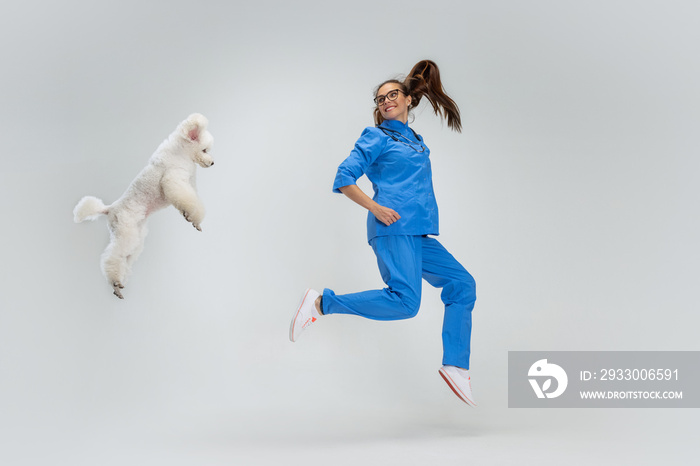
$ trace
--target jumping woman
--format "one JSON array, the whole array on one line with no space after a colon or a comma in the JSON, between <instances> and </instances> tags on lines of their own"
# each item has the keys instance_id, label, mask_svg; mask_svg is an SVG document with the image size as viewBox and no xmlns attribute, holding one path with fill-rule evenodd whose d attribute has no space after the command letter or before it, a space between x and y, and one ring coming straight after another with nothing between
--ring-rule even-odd
<instances>
[{"instance_id":1,"label":"jumping woman","mask_svg":"<svg viewBox=\"0 0 700 466\"><path fill-rule=\"evenodd\" d=\"M408 126L409 112L417 107L423 97L429 101L436 115L446 120L452 130L461 132L461 121L458 106L444 91L437 65L427 59L416 64L404 81L390 80L379 85L375 93L374 126L365 129L350 154L338 168L333 187L334 192L343 194L356 203L368 210L367 226L368 240L376 256L381 275L387 288L337 296L331 289L324 289L323 294L308 288L295 312L290 327L290 340L294 342L305 329L322 316L332 314L352 314L375 320L397 320L415 317L420 307L422 278L435 287L442 288L441 298L445 306L442 335L443 343L443 365L439 373L458 397L471 406L476 406L471 390L469 370L471 326L471 314L476 300L474 279L456 259L432 236L438 236L438 208L433 190L429 151L422 137ZM374 195L371 199L355 183L362 175L366 175L373 185Z\"/></svg>"}]
</instances>

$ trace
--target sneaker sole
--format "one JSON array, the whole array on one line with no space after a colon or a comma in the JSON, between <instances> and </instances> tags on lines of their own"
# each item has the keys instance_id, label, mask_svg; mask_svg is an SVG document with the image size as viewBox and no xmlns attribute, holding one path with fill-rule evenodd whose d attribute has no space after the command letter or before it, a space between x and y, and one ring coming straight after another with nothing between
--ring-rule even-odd
<instances>
[{"instance_id":1,"label":"sneaker sole","mask_svg":"<svg viewBox=\"0 0 700 466\"><path fill-rule=\"evenodd\" d=\"M446 373L440 368L439 372L442 377L458 398L467 404L471 407L475 407L477 406L475 402L471 400L461 391L457 385L447 373Z\"/></svg>"},{"instance_id":2,"label":"sneaker sole","mask_svg":"<svg viewBox=\"0 0 700 466\"><path fill-rule=\"evenodd\" d=\"M297 319L300 313L301 308L303 305L311 289L309 287L305 292L299 303L297 310L295 313L290 325L289 338L291 342L295 342L294 327Z\"/></svg>"}]
</instances>

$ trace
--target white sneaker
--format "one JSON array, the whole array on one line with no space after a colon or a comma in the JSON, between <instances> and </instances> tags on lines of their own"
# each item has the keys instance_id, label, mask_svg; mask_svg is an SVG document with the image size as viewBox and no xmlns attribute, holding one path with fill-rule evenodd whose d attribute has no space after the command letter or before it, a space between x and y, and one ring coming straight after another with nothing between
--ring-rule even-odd
<instances>
[{"instance_id":1,"label":"white sneaker","mask_svg":"<svg viewBox=\"0 0 700 466\"><path fill-rule=\"evenodd\" d=\"M321 295L318 292L312 289L307 289L294 315L290 325L290 331L289 336L291 341L294 343L302 332L316 321L320 315L316 309L315 304L316 299Z\"/></svg>"},{"instance_id":2,"label":"white sneaker","mask_svg":"<svg viewBox=\"0 0 700 466\"><path fill-rule=\"evenodd\" d=\"M438 371L448 385L459 398L470 406L472 407L476 407L472 393L469 374L468 370L456 367L456 366L445 365Z\"/></svg>"}]
</instances>

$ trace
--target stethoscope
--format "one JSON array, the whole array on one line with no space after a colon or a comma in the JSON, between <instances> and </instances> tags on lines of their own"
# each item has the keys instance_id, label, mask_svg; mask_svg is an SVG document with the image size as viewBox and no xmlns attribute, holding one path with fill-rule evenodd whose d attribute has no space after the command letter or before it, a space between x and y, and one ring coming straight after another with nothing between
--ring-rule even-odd
<instances>
[{"instance_id":1,"label":"stethoscope","mask_svg":"<svg viewBox=\"0 0 700 466\"><path fill-rule=\"evenodd\" d=\"M388 136L395 141L403 144L411 148L419 153L423 153L426 148L420 141L420 139L413 129L410 128L416 139L420 148L420 150L415 147L416 143L405 136L398 131L382 127L381 125L376 125L384 134Z\"/></svg>"}]
</instances>

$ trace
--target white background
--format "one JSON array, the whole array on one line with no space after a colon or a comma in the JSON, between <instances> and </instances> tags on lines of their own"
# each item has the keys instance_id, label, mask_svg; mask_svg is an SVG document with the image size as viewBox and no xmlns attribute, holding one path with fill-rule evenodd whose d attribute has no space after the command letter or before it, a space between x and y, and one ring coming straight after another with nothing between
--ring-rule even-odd
<instances>
[{"instance_id":1,"label":"white background","mask_svg":"<svg viewBox=\"0 0 700 466\"><path fill-rule=\"evenodd\" d=\"M695 464L699 423L696 410L519 410L507 408L507 352L515 350L698 350L697 282L700 121L700 7L693 1L418 1L96 2L5 2L0 20L2 169L0 175L2 226L0 281L0 460L3 464L32 465L417 464ZM373 89L381 81L405 73L423 57L439 63L446 89L462 110L464 133L453 133L423 106L412 125L431 147L435 189L441 211L441 240L476 278L478 299L474 315L472 378L477 410L459 402L439 377L442 309L438 290L425 286L421 313L413 320L383 323L346 316L325 317L295 344L288 342L288 321L305 287L330 287L341 293L382 287L375 259L365 240L365 211L330 190L335 171L371 118ZM105 221L74 225L71 210L83 194L114 202L175 126L193 111L207 115L215 142L215 167L199 171L199 192L209 211L199 234L171 208L153 215L146 247L120 302L100 274L98 258L108 239Z\"/></svg>"}]
</instances>

